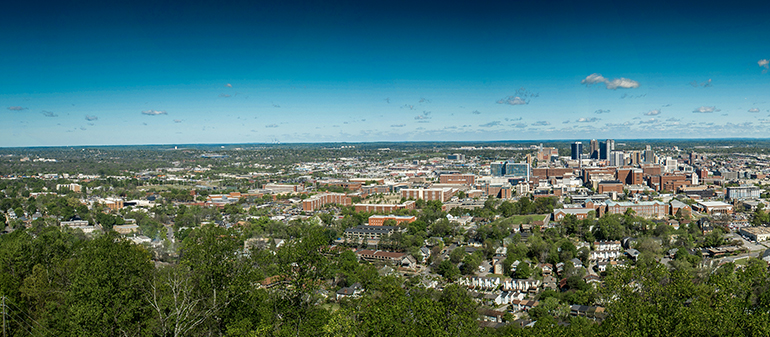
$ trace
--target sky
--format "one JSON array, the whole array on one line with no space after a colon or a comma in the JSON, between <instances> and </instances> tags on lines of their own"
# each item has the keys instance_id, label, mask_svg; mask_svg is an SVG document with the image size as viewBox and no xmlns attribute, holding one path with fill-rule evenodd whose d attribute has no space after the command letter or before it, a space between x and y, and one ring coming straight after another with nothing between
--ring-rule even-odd
<instances>
[{"instance_id":1,"label":"sky","mask_svg":"<svg viewBox=\"0 0 770 337\"><path fill-rule=\"evenodd\" d=\"M159 144L414 141L574 140L603 139L769 137L770 125L770 5L765 2L607 1L598 2L436 1L247 1L213 2L193 1L34 1L3 4L4 19L0 23L0 124L0 147Z\"/></svg>"}]
</instances>

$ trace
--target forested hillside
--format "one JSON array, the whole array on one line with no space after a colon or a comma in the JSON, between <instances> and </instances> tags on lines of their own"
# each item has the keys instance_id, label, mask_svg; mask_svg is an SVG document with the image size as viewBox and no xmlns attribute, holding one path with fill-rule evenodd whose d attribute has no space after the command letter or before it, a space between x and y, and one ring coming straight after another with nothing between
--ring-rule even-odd
<instances>
[{"instance_id":1,"label":"forested hillside","mask_svg":"<svg viewBox=\"0 0 770 337\"><path fill-rule=\"evenodd\" d=\"M253 249L244 253L240 230L204 226L191 232L180 247L178 264L158 263L144 247L130 243L111 232L89 239L80 233L51 227L34 230L18 230L0 237L0 294L5 297L7 330L10 336L336 336L476 336L480 335L547 336L565 335L628 336L730 336L734 335L761 336L770 334L770 285L766 263L753 259L739 268L730 263L709 271L670 271L658 263L639 264L634 268L611 271L597 293L598 301L606 305L606 317L601 324L582 318L569 317L560 306L549 307L547 298L541 298L541 305L530 311L535 326L523 328L513 324L498 329L480 328L476 303L469 292L451 283L441 291L424 288L417 279L380 275L372 264L358 264L353 252L332 247L321 226L304 222L296 233L302 233L278 249ZM334 295L322 290L329 284L347 286L359 282L363 290L360 297L333 301Z\"/></svg>"}]
</instances>

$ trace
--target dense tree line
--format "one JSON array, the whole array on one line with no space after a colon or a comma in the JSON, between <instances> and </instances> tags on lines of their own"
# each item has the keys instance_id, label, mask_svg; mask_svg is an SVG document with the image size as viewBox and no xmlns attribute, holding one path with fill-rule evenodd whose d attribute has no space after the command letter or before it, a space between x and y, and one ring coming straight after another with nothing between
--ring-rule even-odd
<instances>
[{"instance_id":1,"label":"dense tree line","mask_svg":"<svg viewBox=\"0 0 770 337\"><path fill-rule=\"evenodd\" d=\"M421 287L418 279L379 275L373 265L359 263L351 251L333 248L323 228L311 223L297 223L293 238L283 248L243 250L244 232L208 226L191 231L179 249L179 262L172 264L155 263L146 248L122 240L112 232L89 239L80 233L49 227L38 231L18 230L0 237L0 295L7 297L10 336L194 336L199 335L266 336L542 336L565 335L608 336L689 335L708 336L739 335L767 335L770 319L770 279L765 262L753 259L740 269L730 262L703 273L665 267L656 263L641 263L632 268L610 270L603 286L595 289L574 279L568 280L574 291L564 293L547 291L540 295L540 305L528 313L536 322L533 329L511 325L496 329L479 329L477 305L468 292L450 283L440 291ZM600 304L607 308L605 319L599 324L580 318L571 318L564 303ZM361 297L343 299L330 305L326 297L336 289L359 282L364 290ZM518 242L508 248L511 256L536 258ZM471 265L474 254L456 257Z\"/></svg>"}]
</instances>

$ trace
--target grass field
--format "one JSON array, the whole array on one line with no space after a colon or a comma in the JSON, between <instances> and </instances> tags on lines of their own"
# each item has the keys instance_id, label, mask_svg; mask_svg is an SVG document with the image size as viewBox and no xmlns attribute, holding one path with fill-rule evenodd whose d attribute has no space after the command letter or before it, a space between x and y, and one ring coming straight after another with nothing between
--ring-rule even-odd
<instances>
[{"instance_id":1,"label":"grass field","mask_svg":"<svg viewBox=\"0 0 770 337\"><path fill-rule=\"evenodd\" d=\"M506 222L508 222L513 225L526 224L530 224L536 221L540 221L544 219L546 215L546 214L535 214L531 215L515 215L511 217L506 219Z\"/></svg>"}]
</instances>

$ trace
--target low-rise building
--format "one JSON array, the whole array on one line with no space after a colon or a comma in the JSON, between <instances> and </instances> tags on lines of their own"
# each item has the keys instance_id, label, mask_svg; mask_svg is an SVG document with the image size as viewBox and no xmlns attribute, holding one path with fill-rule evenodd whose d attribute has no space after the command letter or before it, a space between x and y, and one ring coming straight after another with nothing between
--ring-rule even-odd
<instances>
[{"instance_id":1,"label":"low-rise building","mask_svg":"<svg viewBox=\"0 0 770 337\"><path fill-rule=\"evenodd\" d=\"M355 208L356 212L380 212L387 213L394 212L401 209L406 209L410 210L415 208L415 201L409 200L405 202L400 204L355 204Z\"/></svg>"},{"instance_id":2,"label":"low-rise building","mask_svg":"<svg viewBox=\"0 0 770 337\"><path fill-rule=\"evenodd\" d=\"M324 193L313 196L307 199L303 200L303 211L311 211L319 209L328 204L337 204L343 206L350 206L352 203L352 198L342 193Z\"/></svg>"},{"instance_id":3,"label":"low-rise building","mask_svg":"<svg viewBox=\"0 0 770 337\"><path fill-rule=\"evenodd\" d=\"M357 242L363 240L379 240L382 236L386 235L390 235L399 230L399 227L393 226L373 226L363 225L352 228L346 229L344 233L344 237L348 240Z\"/></svg>"},{"instance_id":4,"label":"low-rise building","mask_svg":"<svg viewBox=\"0 0 770 337\"><path fill-rule=\"evenodd\" d=\"M115 225L113 226L113 230L120 234L128 234L136 232L138 232L139 228L139 226L135 224L125 224L123 225Z\"/></svg>"},{"instance_id":5,"label":"low-rise building","mask_svg":"<svg viewBox=\"0 0 770 337\"><path fill-rule=\"evenodd\" d=\"M770 228L766 227L743 227L739 229L739 233L748 237L753 241L767 241L770 236Z\"/></svg>"},{"instance_id":6,"label":"low-rise building","mask_svg":"<svg viewBox=\"0 0 770 337\"><path fill-rule=\"evenodd\" d=\"M413 222L417 219L416 216L409 216L387 215L373 215L369 217L368 222L369 226L383 226L384 222L388 220L394 220L398 226L404 223L409 223Z\"/></svg>"},{"instance_id":7,"label":"low-rise building","mask_svg":"<svg viewBox=\"0 0 770 337\"><path fill-rule=\"evenodd\" d=\"M606 201L606 212L612 214L624 214L629 209L633 210L636 214L638 216L649 218L658 218L658 219L666 217L668 213L668 205L662 202L658 201L634 202L622 202Z\"/></svg>"},{"instance_id":8,"label":"low-rise building","mask_svg":"<svg viewBox=\"0 0 770 337\"><path fill-rule=\"evenodd\" d=\"M395 264L400 264L403 257L404 257L408 254L403 253L391 252L376 250L371 250L364 249L356 251L356 256L360 259L371 261L383 261Z\"/></svg>"},{"instance_id":9,"label":"low-rise building","mask_svg":"<svg viewBox=\"0 0 770 337\"><path fill-rule=\"evenodd\" d=\"M698 201L694 206L698 211L706 213L711 215L718 214L729 214L733 213L732 205L719 201Z\"/></svg>"}]
</instances>

